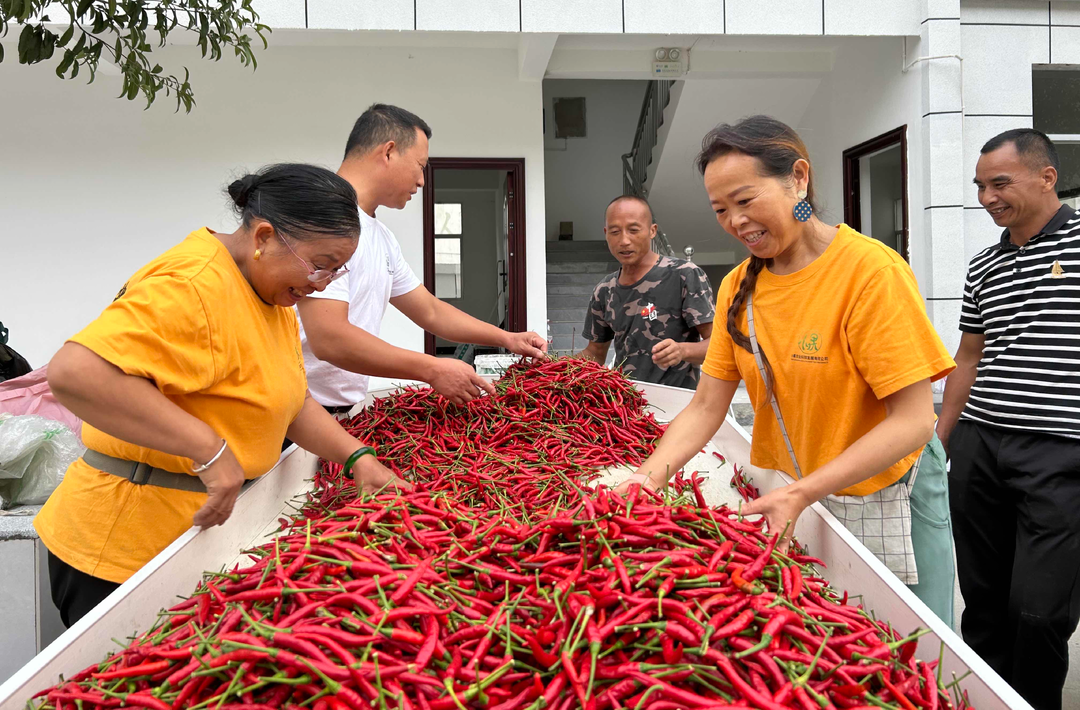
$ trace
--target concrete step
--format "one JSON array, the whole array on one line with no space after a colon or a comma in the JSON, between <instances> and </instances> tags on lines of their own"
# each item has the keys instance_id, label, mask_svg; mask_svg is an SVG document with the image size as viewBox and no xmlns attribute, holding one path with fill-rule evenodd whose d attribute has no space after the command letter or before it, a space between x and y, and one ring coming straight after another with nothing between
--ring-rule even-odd
<instances>
[{"instance_id":1,"label":"concrete step","mask_svg":"<svg viewBox=\"0 0 1080 710\"><path fill-rule=\"evenodd\" d=\"M557 295L549 294L547 298L547 304L549 312L555 309L573 309L587 307L590 299L589 296L573 295Z\"/></svg>"},{"instance_id":2,"label":"concrete step","mask_svg":"<svg viewBox=\"0 0 1080 710\"><path fill-rule=\"evenodd\" d=\"M549 349L549 353L554 352L558 354L564 354L580 352L583 349L588 346L589 342L578 334L571 340L570 335L561 335L555 336Z\"/></svg>"},{"instance_id":3,"label":"concrete step","mask_svg":"<svg viewBox=\"0 0 1080 710\"><path fill-rule=\"evenodd\" d=\"M613 259L605 241L600 241L594 245L587 245L577 248L559 248L557 242L547 242L546 256L547 262L564 261L605 260ZM555 248L550 247L554 244Z\"/></svg>"},{"instance_id":4,"label":"concrete step","mask_svg":"<svg viewBox=\"0 0 1080 710\"><path fill-rule=\"evenodd\" d=\"M554 336L579 335L582 333L584 325L584 314L580 320L564 322L559 322L553 321L551 324L551 331Z\"/></svg>"},{"instance_id":5,"label":"concrete step","mask_svg":"<svg viewBox=\"0 0 1080 710\"><path fill-rule=\"evenodd\" d=\"M577 308L571 308L549 309L547 313L549 320L553 322L584 322L584 318L586 310L587 304Z\"/></svg>"},{"instance_id":6,"label":"concrete step","mask_svg":"<svg viewBox=\"0 0 1080 710\"><path fill-rule=\"evenodd\" d=\"M594 288L606 274L596 274L587 272L583 273L549 273L547 275L547 283L549 287L558 284L565 284L588 285Z\"/></svg>"},{"instance_id":7,"label":"concrete step","mask_svg":"<svg viewBox=\"0 0 1080 710\"><path fill-rule=\"evenodd\" d=\"M547 289L547 295L573 295L582 297L586 299L590 298L594 290L595 284L581 283L575 284L548 284Z\"/></svg>"},{"instance_id":8,"label":"concrete step","mask_svg":"<svg viewBox=\"0 0 1080 710\"><path fill-rule=\"evenodd\" d=\"M547 241L545 244L546 248L549 253L562 252L574 252L597 251L608 252L608 247L605 239L587 240L580 240L556 241Z\"/></svg>"},{"instance_id":9,"label":"concrete step","mask_svg":"<svg viewBox=\"0 0 1080 710\"><path fill-rule=\"evenodd\" d=\"M577 262L573 261L563 262L555 261L557 262L549 262L546 269L548 274L559 273L591 273L604 275L614 272L618 267L617 262L594 261L581 261Z\"/></svg>"}]
</instances>

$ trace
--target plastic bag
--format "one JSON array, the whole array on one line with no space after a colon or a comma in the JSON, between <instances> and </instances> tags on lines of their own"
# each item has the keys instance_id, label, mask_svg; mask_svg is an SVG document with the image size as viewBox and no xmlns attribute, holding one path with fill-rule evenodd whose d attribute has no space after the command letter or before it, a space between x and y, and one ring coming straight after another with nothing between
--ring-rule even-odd
<instances>
[{"instance_id":1,"label":"plastic bag","mask_svg":"<svg viewBox=\"0 0 1080 710\"><path fill-rule=\"evenodd\" d=\"M26 415L33 414L48 418L65 424L81 442L82 421L57 401L50 390L47 380L47 365L19 378L0 382L0 413L15 415Z\"/></svg>"},{"instance_id":2,"label":"plastic bag","mask_svg":"<svg viewBox=\"0 0 1080 710\"><path fill-rule=\"evenodd\" d=\"M0 508L7 509L17 505L35 505L43 503L62 480L67 469L85 450L78 438L64 424L36 415L13 415L0 414Z\"/></svg>"}]
</instances>

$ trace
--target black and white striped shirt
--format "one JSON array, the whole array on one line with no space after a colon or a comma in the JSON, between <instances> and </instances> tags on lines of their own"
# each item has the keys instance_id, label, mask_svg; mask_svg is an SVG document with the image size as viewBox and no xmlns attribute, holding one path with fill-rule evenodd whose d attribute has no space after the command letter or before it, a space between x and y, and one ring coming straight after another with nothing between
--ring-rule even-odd
<instances>
[{"instance_id":1,"label":"black and white striped shirt","mask_svg":"<svg viewBox=\"0 0 1080 710\"><path fill-rule=\"evenodd\" d=\"M1064 205L1041 231L1022 247L1013 244L1006 229L998 244L979 253L971 260L964 292L960 329L965 332L986 335L983 356L962 418L1002 428L1080 438L1080 212Z\"/></svg>"}]
</instances>

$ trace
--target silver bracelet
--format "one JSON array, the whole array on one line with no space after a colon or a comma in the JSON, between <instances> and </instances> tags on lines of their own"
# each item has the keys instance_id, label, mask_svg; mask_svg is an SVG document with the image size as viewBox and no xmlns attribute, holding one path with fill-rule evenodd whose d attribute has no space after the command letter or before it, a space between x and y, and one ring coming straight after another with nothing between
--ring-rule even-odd
<instances>
[{"instance_id":1,"label":"silver bracelet","mask_svg":"<svg viewBox=\"0 0 1080 710\"><path fill-rule=\"evenodd\" d=\"M222 438L222 445L218 451L207 463L200 465L195 465L192 470L196 474L204 472L216 462L224 453L228 445L226 440Z\"/></svg>"}]
</instances>

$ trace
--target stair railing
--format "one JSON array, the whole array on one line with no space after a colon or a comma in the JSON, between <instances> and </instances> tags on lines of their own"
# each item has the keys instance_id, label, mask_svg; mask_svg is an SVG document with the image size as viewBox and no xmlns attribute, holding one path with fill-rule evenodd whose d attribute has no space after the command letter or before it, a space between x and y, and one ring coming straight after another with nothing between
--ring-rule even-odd
<instances>
[{"instance_id":1,"label":"stair railing","mask_svg":"<svg viewBox=\"0 0 1080 710\"><path fill-rule=\"evenodd\" d=\"M622 155L623 179L623 194L647 198L648 190L645 185L648 174L648 170L653 158L653 151L658 141L658 131L663 122L663 112L669 102L671 87L674 82L670 80L653 80L647 85L631 151ZM652 242L653 249L662 255L674 257L675 252L662 229L658 225L656 238Z\"/></svg>"}]
</instances>

